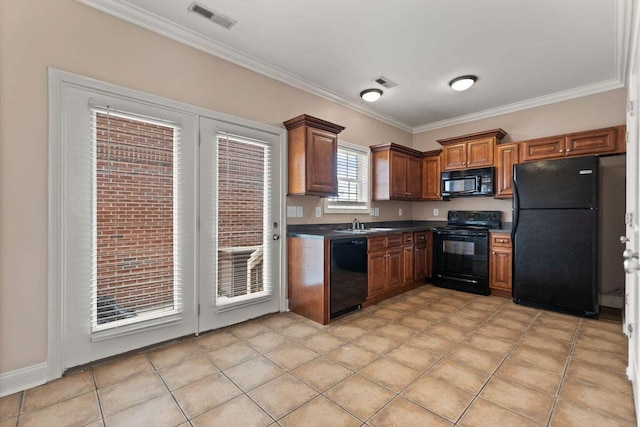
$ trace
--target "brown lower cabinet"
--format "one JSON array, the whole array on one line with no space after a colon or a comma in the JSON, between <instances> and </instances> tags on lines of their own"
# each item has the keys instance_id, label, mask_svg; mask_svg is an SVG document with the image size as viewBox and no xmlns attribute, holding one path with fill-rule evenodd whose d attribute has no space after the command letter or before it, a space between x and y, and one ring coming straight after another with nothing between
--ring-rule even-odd
<instances>
[{"instance_id":1,"label":"brown lower cabinet","mask_svg":"<svg viewBox=\"0 0 640 427\"><path fill-rule=\"evenodd\" d=\"M423 284L431 274L431 231L420 231L416 232L392 233L368 237L368 293L365 305L373 304ZM326 324L330 322L330 277L331 241L327 239L298 237L287 237L288 266L288 297L290 310L319 323Z\"/></svg>"},{"instance_id":2,"label":"brown lower cabinet","mask_svg":"<svg viewBox=\"0 0 640 427\"><path fill-rule=\"evenodd\" d=\"M510 298L512 293L512 250L511 235L504 233L492 233L490 236L490 284L491 294Z\"/></svg>"},{"instance_id":3,"label":"brown lower cabinet","mask_svg":"<svg viewBox=\"0 0 640 427\"><path fill-rule=\"evenodd\" d=\"M368 293L367 304L375 303L425 283L427 277L430 276L431 256L429 232L410 232L368 237Z\"/></svg>"},{"instance_id":4,"label":"brown lower cabinet","mask_svg":"<svg viewBox=\"0 0 640 427\"><path fill-rule=\"evenodd\" d=\"M287 237L288 265L288 289L289 309L293 312L322 324L329 324L330 316L330 240L298 237Z\"/></svg>"},{"instance_id":5,"label":"brown lower cabinet","mask_svg":"<svg viewBox=\"0 0 640 427\"><path fill-rule=\"evenodd\" d=\"M404 282L403 266L402 235L398 233L382 236L370 237L368 240L368 300L372 297L392 291L396 288L400 288Z\"/></svg>"}]
</instances>

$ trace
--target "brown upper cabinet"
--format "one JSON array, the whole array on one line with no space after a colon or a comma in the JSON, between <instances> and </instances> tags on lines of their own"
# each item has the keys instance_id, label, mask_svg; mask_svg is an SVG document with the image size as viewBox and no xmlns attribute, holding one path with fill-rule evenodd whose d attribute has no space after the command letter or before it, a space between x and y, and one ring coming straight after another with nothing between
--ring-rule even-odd
<instances>
[{"instance_id":1,"label":"brown upper cabinet","mask_svg":"<svg viewBox=\"0 0 640 427\"><path fill-rule=\"evenodd\" d=\"M421 152L393 143L370 146L372 153L372 171L373 183L372 200L421 200L421 188L422 174L421 170L422 156Z\"/></svg>"},{"instance_id":2,"label":"brown upper cabinet","mask_svg":"<svg viewBox=\"0 0 640 427\"><path fill-rule=\"evenodd\" d=\"M337 195L338 191L337 172L337 156L338 134L346 128L308 115L304 114L284 122L288 132L288 196L309 195L324 197Z\"/></svg>"},{"instance_id":3,"label":"brown upper cabinet","mask_svg":"<svg viewBox=\"0 0 640 427\"><path fill-rule=\"evenodd\" d=\"M442 198L441 193L441 155L442 150L435 150L422 153L422 187L421 200L439 200Z\"/></svg>"},{"instance_id":4,"label":"brown upper cabinet","mask_svg":"<svg viewBox=\"0 0 640 427\"><path fill-rule=\"evenodd\" d=\"M443 147L443 171L487 167L494 166L494 153L496 141L501 140L507 133L501 129L495 129L488 131L481 132L450 138L437 140Z\"/></svg>"},{"instance_id":5,"label":"brown upper cabinet","mask_svg":"<svg viewBox=\"0 0 640 427\"><path fill-rule=\"evenodd\" d=\"M523 162L547 159L552 159L569 156L579 156L593 154L612 154L624 152L623 141L619 141L620 127L612 127L595 130L530 140L521 142L520 161Z\"/></svg>"},{"instance_id":6,"label":"brown upper cabinet","mask_svg":"<svg viewBox=\"0 0 640 427\"><path fill-rule=\"evenodd\" d=\"M505 144L497 144L495 152L496 169L495 184L495 198L509 198L513 197L512 178L513 180L513 166L518 163L520 144L516 143L509 143Z\"/></svg>"}]
</instances>

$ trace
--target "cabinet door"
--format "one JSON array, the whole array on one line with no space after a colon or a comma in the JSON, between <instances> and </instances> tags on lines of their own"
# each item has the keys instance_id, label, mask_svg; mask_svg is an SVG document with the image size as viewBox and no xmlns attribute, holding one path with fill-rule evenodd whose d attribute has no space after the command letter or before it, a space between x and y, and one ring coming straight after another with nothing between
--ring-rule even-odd
<instances>
[{"instance_id":1,"label":"cabinet door","mask_svg":"<svg viewBox=\"0 0 640 427\"><path fill-rule=\"evenodd\" d=\"M521 143L520 160L522 162L558 158L564 156L564 136L558 137L544 138L533 140L525 141Z\"/></svg>"},{"instance_id":2,"label":"cabinet door","mask_svg":"<svg viewBox=\"0 0 640 427\"><path fill-rule=\"evenodd\" d=\"M448 170L465 169L467 160L466 157L467 152L466 147L466 143L462 143L454 144L444 146L443 151L443 169Z\"/></svg>"},{"instance_id":3,"label":"cabinet door","mask_svg":"<svg viewBox=\"0 0 640 427\"><path fill-rule=\"evenodd\" d=\"M391 189L391 197L397 199L405 199L407 191L407 155L392 151L390 155L391 167L390 173Z\"/></svg>"},{"instance_id":4,"label":"cabinet door","mask_svg":"<svg viewBox=\"0 0 640 427\"><path fill-rule=\"evenodd\" d=\"M513 197L513 190L512 186L513 174L513 166L518 163L519 153L519 143L499 145L496 148L496 158L497 162L496 167L496 198L509 198Z\"/></svg>"},{"instance_id":5,"label":"cabinet door","mask_svg":"<svg viewBox=\"0 0 640 427\"><path fill-rule=\"evenodd\" d=\"M402 248L394 248L387 251L387 275L388 281L387 283L389 288L395 288L401 286L403 283L403 275L404 271L403 258L403 253Z\"/></svg>"},{"instance_id":6,"label":"cabinet door","mask_svg":"<svg viewBox=\"0 0 640 427\"><path fill-rule=\"evenodd\" d=\"M407 199L414 200L419 200L421 197L421 159L411 156L407 156L406 161L407 168L406 177L406 181Z\"/></svg>"},{"instance_id":7,"label":"cabinet door","mask_svg":"<svg viewBox=\"0 0 640 427\"><path fill-rule=\"evenodd\" d=\"M414 246L414 275L413 279L416 282L424 283L426 279L427 263L427 249L426 244L420 244Z\"/></svg>"},{"instance_id":8,"label":"cabinet door","mask_svg":"<svg viewBox=\"0 0 640 427\"><path fill-rule=\"evenodd\" d=\"M383 292L387 289L387 255L385 251L373 252L368 254L368 297L371 297Z\"/></svg>"},{"instance_id":9,"label":"cabinet door","mask_svg":"<svg viewBox=\"0 0 640 427\"><path fill-rule=\"evenodd\" d=\"M414 246L412 245L403 247L403 256L402 254L403 262L403 284L409 284L413 282L414 274Z\"/></svg>"},{"instance_id":10,"label":"cabinet door","mask_svg":"<svg viewBox=\"0 0 640 427\"><path fill-rule=\"evenodd\" d=\"M423 200L440 200L441 198L440 194L441 178L440 156L430 156L422 159L422 185L421 192Z\"/></svg>"},{"instance_id":11,"label":"cabinet door","mask_svg":"<svg viewBox=\"0 0 640 427\"><path fill-rule=\"evenodd\" d=\"M310 127L307 128L306 153L307 157L306 184L307 192L319 195L334 195L338 193L337 176L337 135L333 133Z\"/></svg>"},{"instance_id":12,"label":"cabinet door","mask_svg":"<svg viewBox=\"0 0 640 427\"><path fill-rule=\"evenodd\" d=\"M495 146L494 138L486 138L467 142L467 153L466 168L472 168L488 167L494 165L494 144Z\"/></svg>"},{"instance_id":13,"label":"cabinet door","mask_svg":"<svg viewBox=\"0 0 640 427\"><path fill-rule=\"evenodd\" d=\"M507 290L511 290L512 286L512 253L511 249L497 248L491 251L491 258L490 262L491 266L491 274L490 287L493 288Z\"/></svg>"},{"instance_id":14,"label":"cabinet door","mask_svg":"<svg viewBox=\"0 0 640 427\"><path fill-rule=\"evenodd\" d=\"M616 128L608 128L595 131L570 134L565 137L565 151L567 156L584 155L606 153L613 153L617 151L616 138Z\"/></svg>"}]
</instances>

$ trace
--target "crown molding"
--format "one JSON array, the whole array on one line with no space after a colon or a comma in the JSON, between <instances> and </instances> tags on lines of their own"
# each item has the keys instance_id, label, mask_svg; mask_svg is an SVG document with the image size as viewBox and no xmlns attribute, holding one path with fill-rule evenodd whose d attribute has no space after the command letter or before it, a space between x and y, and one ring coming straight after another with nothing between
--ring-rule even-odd
<instances>
[{"instance_id":1,"label":"crown molding","mask_svg":"<svg viewBox=\"0 0 640 427\"><path fill-rule=\"evenodd\" d=\"M616 78L600 82L491 109L417 126L413 126L388 115L380 113L343 97L323 87L289 72L229 47L194 31L132 5L122 0L75 0L81 3L156 33L273 79L341 105L407 132L414 134L465 123L594 94L625 87L630 46L632 3L626 0L616 0L616 41L615 52Z\"/></svg>"},{"instance_id":2,"label":"crown molding","mask_svg":"<svg viewBox=\"0 0 640 427\"><path fill-rule=\"evenodd\" d=\"M156 15L121 0L76 0L78 2L123 20L220 58L258 73L334 102L400 129L410 133L413 131L413 126L389 116L370 109L355 102L348 100L325 88L291 73L238 51L203 35Z\"/></svg>"},{"instance_id":3,"label":"crown molding","mask_svg":"<svg viewBox=\"0 0 640 427\"><path fill-rule=\"evenodd\" d=\"M624 87L624 84L616 79L612 79L607 81L584 86L578 88L560 92L506 105L499 107L444 120L435 122L420 126L414 127L413 134L414 134L465 123L497 116L537 107L564 101L612 90Z\"/></svg>"}]
</instances>

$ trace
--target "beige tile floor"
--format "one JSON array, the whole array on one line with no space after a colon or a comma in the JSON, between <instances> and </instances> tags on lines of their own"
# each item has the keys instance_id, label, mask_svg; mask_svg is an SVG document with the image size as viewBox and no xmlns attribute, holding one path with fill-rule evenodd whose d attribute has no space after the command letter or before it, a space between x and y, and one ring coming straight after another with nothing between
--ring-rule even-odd
<instances>
[{"instance_id":1,"label":"beige tile floor","mask_svg":"<svg viewBox=\"0 0 640 427\"><path fill-rule=\"evenodd\" d=\"M17 426L318 426L599 426L635 426L636 422L631 387L626 378L626 342L619 323L584 319L515 305L510 300L468 294L426 286L346 316L324 327L291 313L275 314L96 365L41 386L0 399L0 427Z\"/></svg>"}]
</instances>

